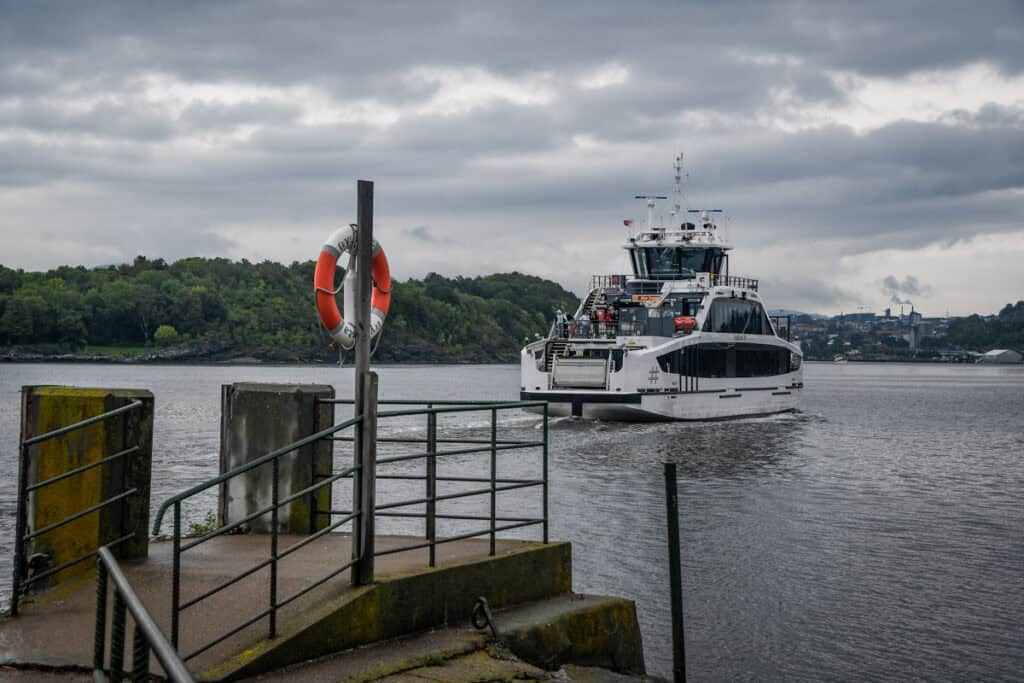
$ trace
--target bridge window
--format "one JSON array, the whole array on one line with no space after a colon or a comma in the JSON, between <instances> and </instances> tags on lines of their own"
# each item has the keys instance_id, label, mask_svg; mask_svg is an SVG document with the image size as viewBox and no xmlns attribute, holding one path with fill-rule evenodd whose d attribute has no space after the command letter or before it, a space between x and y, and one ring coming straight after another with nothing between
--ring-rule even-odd
<instances>
[{"instance_id":1,"label":"bridge window","mask_svg":"<svg viewBox=\"0 0 1024 683\"><path fill-rule=\"evenodd\" d=\"M657 279L671 279L692 278L696 273L705 272L718 273L721 265L722 255L719 249L701 249L670 247L641 247L633 250L634 268L638 277Z\"/></svg>"}]
</instances>

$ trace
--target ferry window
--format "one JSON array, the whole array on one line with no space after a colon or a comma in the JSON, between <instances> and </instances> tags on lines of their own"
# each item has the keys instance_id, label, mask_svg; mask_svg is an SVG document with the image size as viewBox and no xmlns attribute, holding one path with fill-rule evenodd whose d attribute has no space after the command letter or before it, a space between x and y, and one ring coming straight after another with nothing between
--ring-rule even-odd
<instances>
[{"instance_id":1,"label":"ferry window","mask_svg":"<svg viewBox=\"0 0 1024 683\"><path fill-rule=\"evenodd\" d=\"M673 247L656 247L644 249L649 275L653 277L674 276L680 274L680 250Z\"/></svg>"},{"instance_id":2,"label":"ferry window","mask_svg":"<svg viewBox=\"0 0 1024 683\"><path fill-rule=\"evenodd\" d=\"M677 350L657 357L657 361L659 366L663 372L672 373L680 373L679 360L680 352Z\"/></svg>"},{"instance_id":3,"label":"ferry window","mask_svg":"<svg viewBox=\"0 0 1024 683\"><path fill-rule=\"evenodd\" d=\"M673 277L691 277L698 272L708 272L712 270L714 263L713 250L697 249L686 249L675 247L647 247L634 250L634 258L638 275L642 277L662 278Z\"/></svg>"},{"instance_id":4,"label":"ferry window","mask_svg":"<svg viewBox=\"0 0 1024 683\"><path fill-rule=\"evenodd\" d=\"M742 299L716 299L712 304L704 325L704 331L746 334L772 334L771 326L763 309L759 303Z\"/></svg>"},{"instance_id":5,"label":"ferry window","mask_svg":"<svg viewBox=\"0 0 1024 683\"><path fill-rule=\"evenodd\" d=\"M763 377L784 374L789 370L789 353L787 349L769 348L736 348L736 377Z\"/></svg>"},{"instance_id":6,"label":"ferry window","mask_svg":"<svg viewBox=\"0 0 1024 683\"><path fill-rule=\"evenodd\" d=\"M697 372L698 376L706 378L722 378L727 377L727 350L723 347L719 348L706 346L707 347L700 347L697 353Z\"/></svg>"}]
</instances>

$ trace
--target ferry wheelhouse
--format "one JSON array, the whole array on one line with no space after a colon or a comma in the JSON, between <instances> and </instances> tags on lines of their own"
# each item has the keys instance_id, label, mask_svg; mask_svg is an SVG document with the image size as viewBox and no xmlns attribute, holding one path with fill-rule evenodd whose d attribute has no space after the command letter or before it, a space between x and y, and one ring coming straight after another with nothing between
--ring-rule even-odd
<instances>
[{"instance_id":1,"label":"ferry wheelhouse","mask_svg":"<svg viewBox=\"0 0 1024 683\"><path fill-rule=\"evenodd\" d=\"M550 414L621 420L706 420L777 413L795 409L802 386L802 350L790 340L789 317L768 315L756 280L729 274L729 252L732 248L718 224L719 210L681 210L681 156L676 159L676 204L667 221L655 221L655 203L664 196L637 196L648 201L648 225L629 237L623 247L629 254L632 273L594 276L588 294L573 314L558 316L547 337L529 344L521 351L521 399L548 401Z\"/></svg>"}]
</instances>

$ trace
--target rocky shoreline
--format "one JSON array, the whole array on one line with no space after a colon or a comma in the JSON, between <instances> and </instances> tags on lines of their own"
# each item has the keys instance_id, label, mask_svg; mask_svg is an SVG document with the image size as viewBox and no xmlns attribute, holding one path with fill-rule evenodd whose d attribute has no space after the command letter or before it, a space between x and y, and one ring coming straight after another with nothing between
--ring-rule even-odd
<instances>
[{"instance_id":1,"label":"rocky shoreline","mask_svg":"<svg viewBox=\"0 0 1024 683\"><path fill-rule=\"evenodd\" d=\"M240 348L235 344L213 341L205 341L149 350L142 353L126 355L80 352L56 352L25 347L0 347L0 363L82 363L125 364L233 364L241 365L276 364L318 364L333 365L338 363L336 352L312 353L286 352L274 349L256 348ZM518 356L509 354L489 354L476 350L469 352L459 352L448 349L421 348L409 350L399 358L385 353L375 357L375 361L391 364L485 364L518 362ZM351 364L350 353L344 364Z\"/></svg>"}]
</instances>

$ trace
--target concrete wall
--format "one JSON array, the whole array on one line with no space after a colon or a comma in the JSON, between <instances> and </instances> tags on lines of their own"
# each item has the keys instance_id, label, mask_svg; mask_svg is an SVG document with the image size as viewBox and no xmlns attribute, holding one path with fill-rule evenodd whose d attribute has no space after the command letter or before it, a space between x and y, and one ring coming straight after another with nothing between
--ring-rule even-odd
<instances>
[{"instance_id":1,"label":"concrete wall","mask_svg":"<svg viewBox=\"0 0 1024 683\"><path fill-rule=\"evenodd\" d=\"M41 443L31 448L26 481L31 485L87 465L136 445L139 451L55 483L29 494L27 519L29 531L43 528L133 487L139 491L129 497L44 534L26 545L26 559L36 553L46 555L48 559L36 568L37 572L56 566L134 532L134 537L116 546L113 552L121 558L143 558L148 552L153 413L154 401L151 393L143 390L37 386L25 386L22 391L22 434L25 439L54 430L126 405L134 400L142 400L142 408ZM81 562L44 581L50 587L81 574L94 571L92 562Z\"/></svg>"},{"instance_id":2,"label":"concrete wall","mask_svg":"<svg viewBox=\"0 0 1024 683\"><path fill-rule=\"evenodd\" d=\"M334 404L317 404L316 399L334 399L334 387L323 385L237 383L222 386L222 417L220 467L221 474L334 424ZM272 469L269 463L233 479L221 486L219 512L220 524L229 524L270 505L272 501ZM281 458L279 468L280 479L278 497L282 499L313 484L317 475L330 475L333 467L333 442L327 440L304 447ZM329 525L329 516L318 515L311 521L313 509L329 510L331 485L318 489L316 496L304 496L279 510L279 532L306 534ZM249 531L265 533L270 531L271 517L267 514L248 523Z\"/></svg>"}]
</instances>

